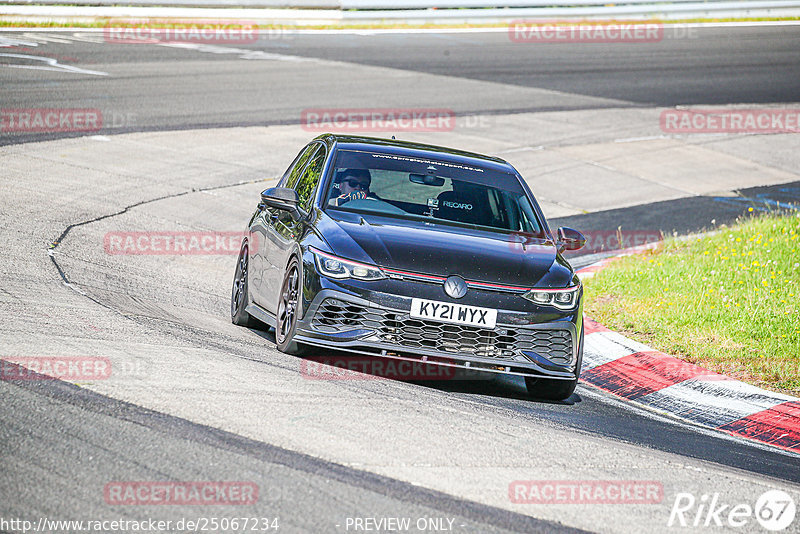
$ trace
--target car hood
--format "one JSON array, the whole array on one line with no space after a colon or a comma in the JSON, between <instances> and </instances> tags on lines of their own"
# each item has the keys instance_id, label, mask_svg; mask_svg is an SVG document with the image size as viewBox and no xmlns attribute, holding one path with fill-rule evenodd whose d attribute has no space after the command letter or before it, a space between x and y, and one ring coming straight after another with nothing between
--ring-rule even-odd
<instances>
[{"instance_id":1,"label":"car hood","mask_svg":"<svg viewBox=\"0 0 800 534\"><path fill-rule=\"evenodd\" d=\"M441 276L459 275L467 280L526 287L567 287L573 278L572 268L557 253L556 247L551 240L525 238L521 235L505 235L493 232L424 221L402 220L389 217L337 212L334 218L322 212L317 226L333 253L345 258L403 271Z\"/></svg>"}]
</instances>

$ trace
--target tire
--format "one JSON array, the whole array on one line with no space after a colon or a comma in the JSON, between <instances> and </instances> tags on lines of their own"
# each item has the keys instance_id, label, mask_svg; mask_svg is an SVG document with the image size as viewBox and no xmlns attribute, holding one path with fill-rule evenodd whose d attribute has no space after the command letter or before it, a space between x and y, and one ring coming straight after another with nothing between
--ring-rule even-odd
<instances>
[{"instance_id":1,"label":"tire","mask_svg":"<svg viewBox=\"0 0 800 534\"><path fill-rule=\"evenodd\" d=\"M552 400L560 401L565 400L571 396L577 385L579 379L569 380L560 380L531 377L525 377L525 382L529 397L537 399Z\"/></svg>"},{"instance_id":2,"label":"tire","mask_svg":"<svg viewBox=\"0 0 800 534\"><path fill-rule=\"evenodd\" d=\"M249 265L249 250L248 243L244 242L240 251L235 272L231 294L231 320L233 324L244 327L253 328L260 326L260 322L251 316L246 310L247 303L249 299L247 276Z\"/></svg>"},{"instance_id":3,"label":"tire","mask_svg":"<svg viewBox=\"0 0 800 534\"><path fill-rule=\"evenodd\" d=\"M298 318L301 277L300 267L297 258L293 258L290 262L285 273L279 296L276 320L275 336L278 350L291 355L301 355L306 352L304 346L294 341Z\"/></svg>"}]
</instances>

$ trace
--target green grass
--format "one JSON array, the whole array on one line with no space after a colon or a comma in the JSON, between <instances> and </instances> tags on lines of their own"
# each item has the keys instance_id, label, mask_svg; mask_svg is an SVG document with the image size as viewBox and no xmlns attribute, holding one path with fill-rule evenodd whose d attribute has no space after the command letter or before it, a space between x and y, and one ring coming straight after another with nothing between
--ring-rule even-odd
<instances>
[{"instance_id":1,"label":"green grass","mask_svg":"<svg viewBox=\"0 0 800 534\"><path fill-rule=\"evenodd\" d=\"M722 227L714 234L682 241L675 239L668 240L661 249L618 259L586 282L585 312L591 317L610 328L667 353L704 367L765 388L800 395L800 220L800 213L792 212L747 217L730 227Z\"/></svg>"}]
</instances>

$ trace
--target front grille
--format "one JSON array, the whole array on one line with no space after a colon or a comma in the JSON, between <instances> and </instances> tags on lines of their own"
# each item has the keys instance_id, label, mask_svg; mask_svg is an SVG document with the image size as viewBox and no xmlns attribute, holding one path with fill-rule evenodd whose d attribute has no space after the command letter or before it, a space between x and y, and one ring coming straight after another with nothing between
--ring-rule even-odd
<instances>
[{"instance_id":1,"label":"front grille","mask_svg":"<svg viewBox=\"0 0 800 534\"><path fill-rule=\"evenodd\" d=\"M408 313L363 306L350 303L338 299L328 298L323 301L312 320L312 325L317 331L331 333L358 328L367 328L376 331L380 341L408 349L421 348L448 353L467 354L509 360L513 360L519 351L537 352L559 365L571 365L573 361L572 337L569 331L562 329L546 329L516 328L500 326L493 330L483 329L475 327L423 321L410 318Z\"/></svg>"}]
</instances>

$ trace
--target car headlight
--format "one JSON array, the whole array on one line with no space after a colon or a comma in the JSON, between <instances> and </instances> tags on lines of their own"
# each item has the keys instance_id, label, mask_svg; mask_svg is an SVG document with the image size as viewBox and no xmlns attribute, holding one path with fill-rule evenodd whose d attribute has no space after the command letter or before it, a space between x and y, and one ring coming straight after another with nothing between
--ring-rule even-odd
<instances>
[{"instance_id":1,"label":"car headlight","mask_svg":"<svg viewBox=\"0 0 800 534\"><path fill-rule=\"evenodd\" d=\"M521 296L537 304L549 306L553 306L559 309L566 310L574 308L577 302L578 293L580 289L580 285L563 289L532 289Z\"/></svg>"},{"instance_id":2,"label":"car headlight","mask_svg":"<svg viewBox=\"0 0 800 534\"><path fill-rule=\"evenodd\" d=\"M343 279L350 278L362 280L379 280L387 277L379 267L348 260L323 252L312 247L311 252L313 253L318 271L324 276L336 279Z\"/></svg>"}]
</instances>

